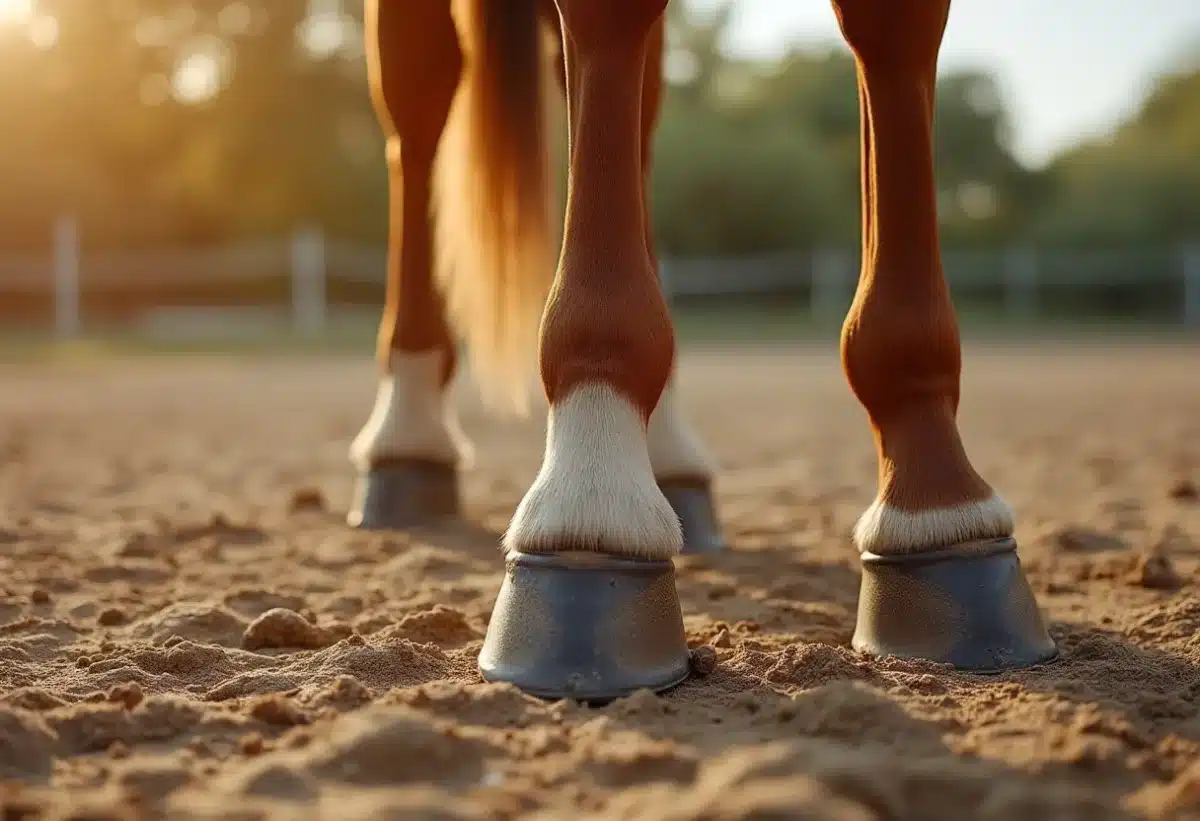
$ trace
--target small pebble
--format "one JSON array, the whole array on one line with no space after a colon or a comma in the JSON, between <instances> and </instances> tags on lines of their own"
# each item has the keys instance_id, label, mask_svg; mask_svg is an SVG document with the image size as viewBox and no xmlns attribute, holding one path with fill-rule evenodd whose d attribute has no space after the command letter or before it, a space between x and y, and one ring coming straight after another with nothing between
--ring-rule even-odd
<instances>
[{"instance_id":1,"label":"small pebble","mask_svg":"<svg viewBox=\"0 0 1200 821\"><path fill-rule=\"evenodd\" d=\"M690 651L689 657L689 661L692 673L699 677L704 677L712 673L717 664L717 657L716 652L712 647L706 646L700 646Z\"/></svg>"},{"instance_id":2,"label":"small pebble","mask_svg":"<svg viewBox=\"0 0 1200 821\"><path fill-rule=\"evenodd\" d=\"M293 513L312 511L322 511L326 509L325 499L321 491L314 487L296 488L292 493L289 504L289 510Z\"/></svg>"},{"instance_id":3,"label":"small pebble","mask_svg":"<svg viewBox=\"0 0 1200 821\"><path fill-rule=\"evenodd\" d=\"M118 608L107 608L100 613L97 619L98 623L103 626L118 626L124 624L128 621L128 617L124 611Z\"/></svg>"},{"instance_id":4,"label":"small pebble","mask_svg":"<svg viewBox=\"0 0 1200 821\"><path fill-rule=\"evenodd\" d=\"M244 755L251 756L255 756L261 754L264 749L264 739L259 733L251 733L242 737L239 742L239 749Z\"/></svg>"},{"instance_id":5,"label":"small pebble","mask_svg":"<svg viewBox=\"0 0 1200 821\"><path fill-rule=\"evenodd\" d=\"M1200 490L1195 483L1187 479L1179 479L1172 484L1168 491L1169 498L1178 501L1195 501L1200 500Z\"/></svg>"},{"instance_id":6,"label":"small pebble","mask_svg":"<svg viewBox=\"0 0 1200 821\"><path fill-rule=\"evenodd\" d=\"M115 686L107 692L106 698L109 702L120 703L124 705L126 709L131 710L141 703L144 697L143 691L137 682L128 682L123 684Z\"/></svg>"}]
</instances>

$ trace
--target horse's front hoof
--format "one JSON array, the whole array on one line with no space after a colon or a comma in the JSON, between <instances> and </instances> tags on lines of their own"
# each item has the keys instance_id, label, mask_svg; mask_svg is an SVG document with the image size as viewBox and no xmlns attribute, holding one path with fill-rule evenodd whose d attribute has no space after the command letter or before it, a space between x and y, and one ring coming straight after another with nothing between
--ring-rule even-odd
<instances>
[{"instance_id":1,"label":"horse's front hoof","mask_svg":"<svg viewBox=\"0 0 1200 821\"><path fill-rule=\"evenodd\" d=\"M856 649L878 655L924 659L952 665L964 671L994 672L1037 665L1057 657L1057 649L1044 624L1035 598L1021 568L1014 538L1001 538L982 544L955 547L936 552L893 556L863 554L857 624L852 643Z\"/></svg>"},{"instance_id":2,"label":"horse's front hoof","mask_svg":"<svg viewBox=\"0 0 1200 821\"><path fill-rule=\"evenodd\" d=\"M665 479L658 483L661 491L680 520L683 534L683 555L692 555L718 552L724 549L725 543L717 521L710 482L706 480L686 479Z\"/></svg>"},{"instance_id":3,"label":"horse's front hoof","mask_svg":"<svg viewBox=\"0 0 1200 821\"><path fill-rule=\"evenodd\" d=\"M604 703L642 688L661 692L685 680L689 670L689 656L671 560L645 561L616 558L594 553L546 554L510 553L506 560L506 572L479 658L479 670L486 681L509 682L538 697Z\"/></svg>"},{"instance_id":4,"label":"horse's front hoof","mask_svg":"<svg viewBox=\"0 0 1200 821\"><path fill-rule=\"evenodd\" d=\"M346 521L352 526L365 529L400 529L428 523L458 515L460 508L457 472L452 465L416 460L397 460L377 465L358 477L353 502Z\"/></svg>"}]
</instances>

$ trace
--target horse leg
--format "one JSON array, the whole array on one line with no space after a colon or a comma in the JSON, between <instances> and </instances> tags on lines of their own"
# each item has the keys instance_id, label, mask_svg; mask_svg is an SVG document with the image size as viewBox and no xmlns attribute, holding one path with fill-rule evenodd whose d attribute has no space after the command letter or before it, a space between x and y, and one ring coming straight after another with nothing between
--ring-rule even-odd
<instances>
[{"instance_id":1,"label":"horse leg","mask_svg":"<svg viewBox=\"0 0 1200 821\"><path fill-rule=\"evenodd\" d=\"M365 9L367 52L370 86L377 115L387 137L386 152L390 192L389 238L385 308L379 329L377 354L381 372L374 409L349 449L360 476L356 499L348 518L351 524L366 527L403 527L429 517L458 513L457 464L470 454L444 395L456 366L455 345L433 274L433 247L430 206L434 158L462 72L463 59L449 1L398 3L369 0Z\"/></svg>"},{"instance_id":2,"label":"horse leg","mask_svg":"<svg viewBox=\"0 0 1200 821\"><path fill-rule=\"evenodd\" d=\"M679 521L656 483L647 444L647 423L670 376L674 352L674 329L645 243L644 184L640 143L642 82L649 38L667 0L630 0L619 4L580 0L557 0L565 39L570 148L570 172L562 255L540 330L540 373L550 408L542 469L517 509L505 537L508 568L478 663L486 679L508 681L539 695L602 701L640 688L665 689L687 676L687 649L670 558L683 547Z\"/></svg>"},{"instance_id":3,"label":"horse leg","mask_svg":"<svg viewBox=\"0 0 1200 821\"><path fill-rule=\"evenodd\" d=\"M657 483L681 522L683 537L683 554L705 553L720 550L724 544L716 518L712 494L713 461L702 441L683 414L677 394L677 363L648 423L648 446L651 464ZM660 110L664 40L664 21L660 18L650 33L643 76L640 144L643 173L646 179L643 194L643 205L645 220L644 237L651 263L657 272L660 268L654 247L648 192L653 138Z\"/></svg>"},{"instance_id":4,"label":"horse leg","mask_svg":"<svg viewBox=\"0 0 1200 821\"><path fill-rule=\"evenodd\" d=\"M676 372L674 367L667 384L649 421L647 438L651 464L657 483L681 522L683 537L683 553L690 554L713 552L722 549L724 544L716 518L712 494L713 461L702 441L684 415L677 395ZM645 181L643 190L644 236L652 267L657 273L660 269L654 246L649 200L649 180L654 134L660 112L665 21L661 19L652 28L648 39L642 84L640 154ZM558 16L551 0L545 0L553 25L558 25ZM560 55L559 82L565 84Z\"/></svg>"},{"instance_id":5,"label":"horse leg","mask_svg":"<svg viewBox=\"0 0 1200 821\"><path fill-rule=\"evenodd\" d=\"M842 31L857 61L862 121L864 219L863 264L855 297L840 338L843 366L850 386L869 416L878 450L878 495L856 526L854 537L862 556L863 576L854 646L870 652L931 659L969 669L997 669L1039 663L1056 653L1017 559L1012 511L971 465L955 423L960 391L961 351L956 317L942 268L938 244L932 137L936 62L950 0L832 0Z\"/></svg>"}]
</instances>

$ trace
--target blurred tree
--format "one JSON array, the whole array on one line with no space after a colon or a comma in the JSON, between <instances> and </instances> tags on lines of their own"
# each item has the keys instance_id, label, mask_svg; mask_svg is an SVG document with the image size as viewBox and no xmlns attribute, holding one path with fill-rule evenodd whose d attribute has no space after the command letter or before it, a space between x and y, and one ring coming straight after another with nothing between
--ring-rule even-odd
<instances>
[{"instance_id":1,"label":"blurred tree","mask_svg":"<svg viewBox=\"0 0 1200 821\"><path fill-rule=\"evenodd\" d=\"M1036 234L1045 240L1081 244L1103 244L1175 241L1193 241L1200 238L1200 70L1193 68L1160 77L1136 115L1108 136L1073 148L1056 159L1048 169L1051 193L1037 215Z\"/></svg>"},{"instance_id":2,"label":"blurred tree","mask_svg":"<svg viewBox=\"0 0 1200 821\"><path fill-rule=\"evenodd\" d=\"M652 197L658 238L664 251L677 254L742 254L815 245L829 240L830 235L854 229L853 191L840 190L835 178L823 164L822 152L807 132L791 129L778 122L739 122L735 117L720 117L684 104L668 103L658 138L657 160L653 168Z\"/></svg>"},{"instance_id":3,"label":"blurred tree","mask_svg":"<svg viewBox=\"0 0 1200 821\"><path fill-rule=\"evenodd\" d=\"M671 18L671 49L667 58L688 70L667 71L673 81L660 135L655 181L656 223L667 248L684 253L737 253L856 241L859 228L859 118L855 65L844 48L832 45L824 50L791 50L778 61L767 63L737 60L720 49L732 17L728 2L706 18L694 18L682 4ZM1013 155L1008 114L994 78L980 71L951 73L940 79L937 102L936 154L944 237L951 244L992 243L1021 229L1025 215L1038 196L1037 174L1022 167ZM705 203L703 215L686 207L688 203Z\"/></svg>"},{"instance_id":4,"label":"blurred tree","mask_svg":"<svg viewBox=\"0 0 1200 821\"><path fill-rule=\"evenodd\" d=\"M679 254L742 254L850 240L857 230L857 103L851 71L849 106L852 150L831 164L829 154L844 135L830 137L824 120L806 116L824 105L832 95L821 96L832 76L823 61L795 52L777 66L728 56L723 46L733 19L734 3L724 0L705 15L695 14L685 2L671 5L668 14L668 48L665 62L668 90L656 145L652 195L656 228L664 250ZM812 68L819 79L807 79L805 89L815 92L801 100L787 87L803 74L794 68L802 62ZM839 184L847 179L853 183L849 190Z\"/></svg>"},{"instance_id":5,"label":"blurred tree","mask_svg":"<svg viewBox=\"0 0 1200 821\"><path fill-rule=\"evenodd\" d=\"M728 64L722 45L736 9L732 0L720 0L708 14L698 14L689 3L674 2L668 5L666 17L667 51L665 58L665 70L674 95L684 101L703 106L715 94L721 72Z\"/></svg>"},{"instance_id":6,"label":"blurred tree","mask_svg":"<svg viewBox=\"0 0 1200 821\"><path fill-rule=\"evenodd\" d=\"M39 0L32 19L0 30L0 173L7 196L0 200L0 249L45 247L56 215L77 212L88 246L211 242L289 232L298 222L318 222L338 236L380 243L385 235L387 199L382 140L368 97L362 53L362 2L345 0ZM657 140L652 193L655 223L664 250L676 254L737 254L858 241L858 113L854 66L842 45L786 52L778 59L751 59L728 53L725 46L734 17L734 0L719 0L704 13L679 0L669 6L666 100ZM1026 169L1012 155L1011 120L994 77L978 70L947 73L939 81L935 138L943 236L948 245L995 245L1032 237L1044 242L1157 242L1195 237L1200 228L1200 75L1194 59L1159 81L1136 116L1108 137L1069 150L1043 170Z\"/></svg>"},{"instance_id":7,"label":"blurred tree","mask_svg":"<svg viewBox=\"0 0 1200 821\"><path fill-rule=\"evenodd\" d=\"M156 241L209 242L230 236L285 232L300 221L319 221L346 234L379 240L385 226L382 144L367 95L361 38L361 4L292 0L112 0L105 3L41 0L38 19L52 22L53 40L6 51L0 63L0 75L21 76L24 82L0 82L0 108L25 114L5 136L0 171L6 180L29 179L18 188L32 198L17 207L0 205L0 239L7 247L44 244L52 218L63 210L79 213L88 244L137 244Z\"/></svg>"},{"instance_id":8,"label":"blurred tree","mask_svg":"<svg viewBox=\"0 0 1200 821\"><path fill-rule=\"evenodd\" d=\"M935 115L935 145L939 194L939 207L943 238L953 244L994 244L1023 230L1026 215L1040 193L1036 174L1022 166L1012 151L1012 125L995 77L983 71L965 70L939 77Z\"/></svg>"}]
</instances>

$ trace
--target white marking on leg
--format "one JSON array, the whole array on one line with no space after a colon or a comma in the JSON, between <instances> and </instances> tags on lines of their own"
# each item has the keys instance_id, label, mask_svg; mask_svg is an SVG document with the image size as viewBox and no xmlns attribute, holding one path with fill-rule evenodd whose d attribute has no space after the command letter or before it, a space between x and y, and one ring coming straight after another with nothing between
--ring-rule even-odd
<instances>
[{"instance_id":1,"label":"white marking on leg","mask_svg":"<svg viewBox=\"0 0 1200 821\"><path fill-rule=\"evenodd\" d=\"M642 559L667 559L682 549L681 524L656 484L649 457L645 425L634 405L607 385L595 383L578 387L549 411L545 452L542 468L516 511L503 541L507 551L544 552L589 551Z\"/></svg>"},{"instance_id":2,"label":"white marking on leg","mask_svg":"<svg viewBox=\"0 0 1200 821\"><path fill-rule=\"evenodd\" d=\"M392 353L386 373L380 380L374 406L367 421L350 446L350 459L361 472L382 460L392 458L422 459L463 466L469 463L472 457L470 445L458 426L453 407L440 383L444 353L437 351L410 353L397 351Z\"/></svg>"},{"instance_id":3,"label":"white marking on leg","mask_svg":"<svg viewBox=\"0 0 1200 821\"><path fill-rule=\"evenodd\" d=\"M987 499L953 507L913 512L899 510L877 500L860 517L855 527L853 537L859 551L885 555L926 552L969 542L1012 536L1015 527L1012 509L1000 496L994 494Z\"/></svg>"},{"instance_id":4,"label":"white marking on leg","mask_svg":"<svg viewBox=\"0 0 1200 821\"><path fill-rule=\"evenodd\" d=\"M654 475L658 480L683 478L696 479L709 479L714 473L714 461L700 439L683 415L672 379L663 392L658 404L650 419L647 432L648 452Z\"/></svg>"}]
</instances>

